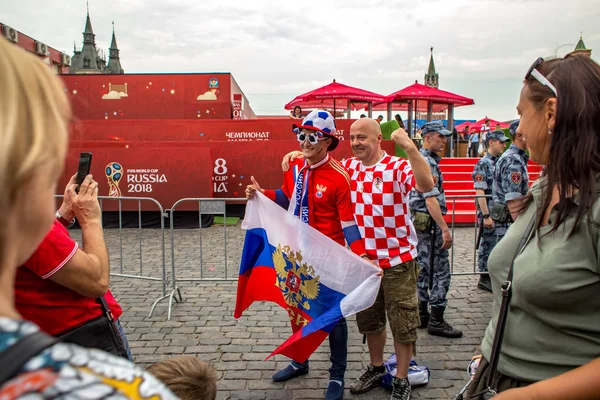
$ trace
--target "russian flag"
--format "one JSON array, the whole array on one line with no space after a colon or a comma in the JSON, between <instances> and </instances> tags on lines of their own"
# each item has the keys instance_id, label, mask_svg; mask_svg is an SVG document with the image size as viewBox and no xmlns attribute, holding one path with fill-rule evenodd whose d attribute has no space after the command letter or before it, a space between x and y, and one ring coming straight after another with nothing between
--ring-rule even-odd
<instances>
[{"instance_id":1,"label":"russian flag","mask_svg":"<svg viewBox=\"0 0 600 400\"><path fill-rule=\"evenodd\" d=\"M377 276L379 269L298 219L260 193L256 193L255 197L248 202L242 228L247 231L241 261L234 318L238 318L255 301L273 301L288 311L293 334L270 355L281 354L299 362L305 362L324 340L341 318L350 316L371 306L374 302L378 293L381 277Z\"/></svg>"}]
</instances>

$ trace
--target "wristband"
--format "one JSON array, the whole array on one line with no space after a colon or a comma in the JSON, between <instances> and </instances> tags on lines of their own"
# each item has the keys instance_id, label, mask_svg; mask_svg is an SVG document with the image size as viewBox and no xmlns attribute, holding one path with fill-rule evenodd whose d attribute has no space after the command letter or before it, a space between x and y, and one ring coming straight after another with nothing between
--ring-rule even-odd
<instances>
[{"instance_id":1,"label":"wristband","mask_svg":"<svg viewBox=\"0 0 600 400\"><path fill-rule=\"evenodd\" d=\"M56 211L55 217L61 222L61 224L67 228L69 228L73 226L75 222L75 218L71 221L66 220L60 213L59 211Z\"/></svg>"},{"instance_id":2,"label":"wristband","mask_svg":"<svg viewBox=\"0 0 600 400\"><path fill-rule=\"evenodd\" d=\"M490 214L484 214L482 215L483 219L486 219L490 217Z\"/></svg>"}]
</instances>

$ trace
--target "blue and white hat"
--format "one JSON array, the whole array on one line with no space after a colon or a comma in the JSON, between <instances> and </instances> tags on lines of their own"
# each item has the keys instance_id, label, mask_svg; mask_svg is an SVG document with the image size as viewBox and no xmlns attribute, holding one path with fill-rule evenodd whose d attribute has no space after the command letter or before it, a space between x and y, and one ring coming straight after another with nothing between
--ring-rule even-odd
<instances>
[{"instance_id":1,"label":"blue and white hat","mask_svg":"<svg viewBox=\"0 0 600 400\"><path fill-rule=\"evenodd\" d=\"M327 150L332 151L338 146L339 140L336 136L336 129L335 120L329 112L320 110L314 110L307 115L303 120L301 125L293 124L293 130L296 134L301 129L306 129L318 132L323 136L333 139Z\"/></svg>"}]
</instances>

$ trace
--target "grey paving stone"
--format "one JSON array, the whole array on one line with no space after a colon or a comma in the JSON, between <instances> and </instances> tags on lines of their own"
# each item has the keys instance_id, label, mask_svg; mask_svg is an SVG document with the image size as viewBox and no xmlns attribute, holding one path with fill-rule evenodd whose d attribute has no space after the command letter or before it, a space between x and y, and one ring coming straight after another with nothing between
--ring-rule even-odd
<instances>
[{"instance_id":1,"label":"grey paving stone","mask_svg":"<svg viewBox=\"0 0 600 400\"><path fill-rule=\"evenodd\" d=\"M283 383L272 383L271 376L290 362L286 357L276 356L264 362L266 357L291 334L287 312L273 303L256 303L238 320L233 318L237 288L236 281L180 282L184 302L173 304L171 321L166 321L168 300L160 301L152 317L148 316L152 303L163 295L163 285L158 282L112 276L111 289L124 310L121 320L128 335L135 361L144 367L158 361L183 354L191 354L212 363L219 372L218 399L322 399L328 380L328 340L312 356L309 375ZM413 399L450 399L467 382L466 367L471 357L478 352L491 313L491 295L476 288L477 276L455 276L452 280L446 317L449 322L464 331L464 338L450 340L427 335L426 330L419 330L416 362L431 369L431 384L413 390ZM225 272L223 248L223 227L202 228L202 273L205 278L236 278L244 234L239 225L227 228L228 266ZM123 249L121 253L119 230L105 230L111 258L111 272L140 275L138 229L122 229ZM178 279L200 278L199 230L181 229L174 233L176 272ZM356 326L355 317L349 317L348 322L349 331L346 388L359 376L369 361L368 351ZM162 262L160 229L142 229L143 276L162 277ZM455 229L454 273L469 273L473 271L473 228ZM345 391L345 398L364 399L389 399L389 390L379 388L358 397ZM167 229L165 237L167 283L165 293L169 294L172 287L170 264L170 235ZM389 333L385 352L386 358L394 351ZM79 231L72 232L76 240Z\"/></svg>"}]
</instances>

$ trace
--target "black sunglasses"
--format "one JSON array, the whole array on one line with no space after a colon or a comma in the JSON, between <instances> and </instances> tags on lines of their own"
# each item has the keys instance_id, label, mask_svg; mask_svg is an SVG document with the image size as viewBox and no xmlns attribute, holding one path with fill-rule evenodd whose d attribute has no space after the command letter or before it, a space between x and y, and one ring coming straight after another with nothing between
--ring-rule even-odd
<instances>
[{"instance_id":1,"label":"black sunglasses","mask_svg":"<svg viewBox=\"0 0 600 400\"><path fill-rule=\"evenodd\" d=\"M531 66L527 72L525 76L525 80L528 80L531 76L535 79L541 84L547 87L552 90L556 97L558 97L557 90L551 82L543 75L538 71L537 67L541 65L544 61L543 57L539 57Z\"/></svg>"}]
</instances>

